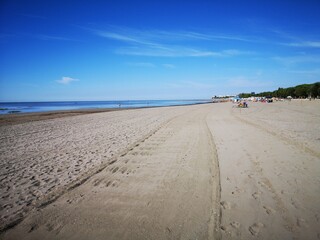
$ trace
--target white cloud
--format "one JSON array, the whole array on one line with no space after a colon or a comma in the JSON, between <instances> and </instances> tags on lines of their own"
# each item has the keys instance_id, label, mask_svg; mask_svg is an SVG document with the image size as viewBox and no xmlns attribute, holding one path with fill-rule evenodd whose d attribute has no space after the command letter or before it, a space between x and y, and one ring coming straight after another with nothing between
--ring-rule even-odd
<instances>
[{"instance_id":1,"label":"white cloud","mask_svg":"<svg viewBox=\"0 0 320 240\"><path fill-rule=\"evenodd\" d=\"M245 51L241 51L236 49L232 49L219 51L215 51L205 50L187 47L179 46L164 46L164 45L160 47L156 46L149 47L151 46L144 46L124 47L117 49L116 52L117 54L126 55L142 56L163 57L231 57L243 55L250 55L255 53L253 52Z\"/></svg>"},{"instance_id":2,"label":"white cloud","mask_svg":"<svg viewBox=\"0 0 320 240\"><path fill-rule=\"evenodd\" d=\"M202 49L198 46L204 46L199 42L216 40L245 41L251 41L245 38L229 36L206 34L194 32L182 31L163 31L155 30L143 31L129 28L111 27L107 30L91 29L87 29L96 35L105 38L122 42L124 46L116 49L115 52L118 54L127 55L161 57L230 57L234 56L252 54L252 52L243 51L235 49L231 49L216 51ZM186 41L192 41L193 45L187 44L186 46Z\"/></svg>"},{"instance_id":3,"label":"white cloud","mask_svg":"<svg viewBox=\"0 0 320 240\"><path fill-rule=\"evenodd\" d=\"M62 77L62 79L58 80L55 81L61 84L68 84L75 81L79 81L79 79L75 79L70 77Z\"/></svg>"},{"instance_id":4,"label":"white cloud","mask_svg":"<svg viewBox=\"0 0 320 240\"><path fill-rule=\"evenodd\" d=\"M163 46L159 47L141 46L136 46L132 47L123 47L116 50L116 54L127 55L139 56L162 57L228 57L242 55L247 55L252 53L246 52L235 50L230 50L216 51L218 52L208 50L204 50L186 47L178 46Z\"/></svg>"},{"instance_id":5,"label":"white cloud","mask_svg":"<svg viewBox=\"0 0 320 240\"><path fill-rule=\"evenodd\" d=\"M136 43L145 44L149 44L148 42L141 40L134 36L127 36L123 34L110 32L97 30L95 31L94 31L97 35L102 37L112 39L121 41L126 42Z\"/></svg>"},{"instance_id":6,"label":"white cloud","mask_svg":"<svg viewBox=\"0 0 320 240\"><path fill-rule=\"evenodd\" d=\"M104 30L101 29L84 28L99 36L112 39L130 42L134 42L146 44L151 44L155 41L185 41L208 40L223 40L236 41L255 42L258 40L251 37L221 34L204 33L191 31L183 31L179 30L173 31L168 31L153 29L155 30L139 30L130 28L111 26Z\"/></svg>"}]
</instances>

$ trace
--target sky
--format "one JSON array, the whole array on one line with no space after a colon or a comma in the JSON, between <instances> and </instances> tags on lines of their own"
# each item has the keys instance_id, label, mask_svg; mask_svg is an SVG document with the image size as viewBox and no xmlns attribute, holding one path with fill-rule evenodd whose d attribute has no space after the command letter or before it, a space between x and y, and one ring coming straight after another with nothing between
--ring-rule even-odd
<instances>
[{"instance_id":1,"label":"sky","mask_svg":"<svg viewBox=\"0 0 320 240\"><path fill-rule=\"evenodd\" d=\"M216 95L232 95L244 92L272 91L279 88L320 81L320 1L284 1L245 1L213 0L209 1L145 0L147 1L124 0L88 1L0 0L0 101L61 101L104 100L182 99L208 99Z\"/></svg>"}]
</instances>

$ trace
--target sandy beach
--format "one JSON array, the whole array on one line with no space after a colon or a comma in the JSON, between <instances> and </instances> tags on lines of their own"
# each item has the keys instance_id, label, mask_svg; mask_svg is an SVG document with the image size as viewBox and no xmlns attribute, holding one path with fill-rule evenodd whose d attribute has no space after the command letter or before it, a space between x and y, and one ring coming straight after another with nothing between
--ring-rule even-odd
<instances>
[{"instance_id":1,"label":"sandy beach","mask_svg":"<svg viewBox=\"0 0 320 240\"><path fill-rule=\"evenodd\" d=\"M266 103L250 103L247 109L234 108L232 103L219 103L188 106L152 108L70 115L37 119L37 115L21 118L13 117L0 122L0 216L0 239L320 239L320 101L293 100L284 102Z\"/></svg>"}]
</instances>

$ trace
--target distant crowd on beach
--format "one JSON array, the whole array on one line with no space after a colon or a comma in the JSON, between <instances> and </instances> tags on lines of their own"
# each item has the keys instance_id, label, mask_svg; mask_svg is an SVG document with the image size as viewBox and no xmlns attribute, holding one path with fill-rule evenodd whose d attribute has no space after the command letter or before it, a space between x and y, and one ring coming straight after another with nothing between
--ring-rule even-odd
<instances>
[{"instance_id":1,"label":"distant crowd on beach","mask_svg":"<svg viewBox=\"0 0 320 240\"><path fill-rule=\"evenodd\" d=\"M227 102L231 102L234 104L233 107L246 108L248 108L248 102L256 102L267 103L271 103L279 101L290 101L295 98L293 98L290 96L289 96L285 98L281 98L268 96L264 97L252 97L242 98L238 96L231 96L233 97L228 96L224 97L216 97L216 96L212 98L212 102L215 103ZM304 98L302 99L308 100L312 101L312 98Z\"/></svg>"}]
</instances>

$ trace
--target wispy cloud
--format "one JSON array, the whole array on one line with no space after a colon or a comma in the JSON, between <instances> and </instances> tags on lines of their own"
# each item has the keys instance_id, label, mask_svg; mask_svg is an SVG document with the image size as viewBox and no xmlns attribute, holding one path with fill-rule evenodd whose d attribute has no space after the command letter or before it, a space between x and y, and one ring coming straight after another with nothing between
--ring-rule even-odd
<instances>
[{"instance_id":1,"label":"wispy cloud","mask_svg":"<svg viewBox=\"0 0 320 240\"><path fill-rule=\"evenodd\" d=\"M304 42L300 42L288 43L285 45L295 47L312 48L320 48L320 41L306 41Z\"/></svg>"},{"instance_id":2,"label":"wispy cloud","mask_svg":"<svg viewBox=\"0 0 320 240\"><path fill-rule=\"evenodd\" d=\"M280 40L278 44L285 46L291 47L310 48L320 48L320 40L310 40L306 38L308 37L293 36L295 35L286 32L282 30L274 29L270 31L274 33L278 36L284 41L281 42Z\"/></svg>"},{"instance_id":3,"label":"wispy cloud","mask_svg":"<svg viewBox=\"0 0 320 240\"><path fill-rule=\"evenodd\" d=\"M56 80L57 83L58 81L58 83L67 85L68 84L75 81L79 81L79 79L75 79L70 77L63 77L59 80Z\"/></svg>"},{"instance_id":4,"label":"wispy cloud","mask_svg":"<svg viewBox=\"0 0 320 240\"><path fill-rule=\"evenodd\" d=\"M196 49L178 46L174 46L170 47L168 46L164 48L160 47L135 46L133 47L125 47L117 49L116 52L117 54L128 55L142 56L159 57L202 57L217 56L221 56L221 53L210 51Z\"/></svg>"},{"instance_id":5,"label":"wispy cloud","mask_svg":"<svg viewBox=\"0 0 320 240\"><path fill-rule=\"evenodd\" d=\"M214 51L197 47L200 45L203 46L201 42L205 41L214 40L247 41L247 39L239 37L218 35L213 35L194 32L180 31L173 32L156 30L148 31L143 31L132 29L115 27L108 30L92 29L86 29L98 36L113 40L122 42L126 45L115 50L116 54L141 56L174 57L228 57L242 55L252 54L252 52L246 51L242 51L235 49L230 49L219 51Z\"/></svg>"},{"instance_id":6,"label":"wispy cloud","mask_svg":"<svg viewBox=\"0 0 320 240\"><path fill-rule=\"evenodd\" d=\"M84 28L99 36L117 40L151 44L158 41L168 41L166 42L175 41L184 41L207 40L221 40L253 42L259 41L260 40L253 37L244 36L240 36L233 34L232 35L222 34L204 33L192 31L168 31L153 29L155 30L141 30L129 28L121 27L109 26L106 30L94 28Z\"/></svg>"},{"instance_id":7,"label":"wispy cloud","mask_svg":"<svg viewBox=\"0 0 320 240\"><path fill-rule=\"evenodd\" d=\"M158 45L143 39L141 39L137 36L133 35L128 35L120 33L112 32L97 30L92 30L95 34L102 37L120 41L130 43L134 43L148 45L154 46L152 45Z\"/></svg>"},{"instance_id":8,"label":"wispy cloud","mask_svg":"<svg viewBox=\"0 0 320 240\"><path fill-rule=\"evenodd\" d=\"M194 41L198 40L217 41L223 40L224 42L225 40L232 41L240 41L249 42L256 41L258 40L251 37L243 36L231 35L221 34L203 33L191 31L168 31L154 30L152 31L148 31L138 32L139 35L149 39L159 40L174 41ZM135 34L134 31L133 34Z\"/></svg>"},{"instance_id":9,"label":"wispy cloud","mask_svg":"<svg viewBox=\"0 0 320 240\"><path fill-rule=\"evenodd\" d=\"M129 55L141 56L160 57L230 57L234 56L254 54L253 52L236 50L234 49L231 50L215 51L206 50L193 48L174 45L175 46L155 47L141 46L123 47L116 50L116 54Z\"/></svg>"},{"instance_id":10,"label":"wispy cloud","mask_svg":"<svg viewBox=\"0 0 320 240\"><path fill-rule=\"evenodd\" d=\"M298 64L303 63L320 63L320 56L318 55L297 55L297 56L279 57L279 56L272 58L276 61L284 65L289 66Z\"/></svg>"}]
</instances>

